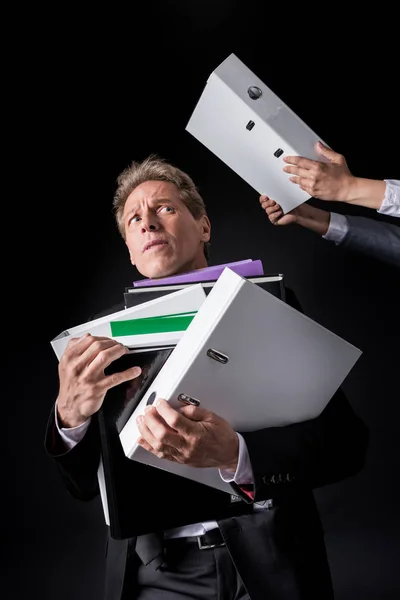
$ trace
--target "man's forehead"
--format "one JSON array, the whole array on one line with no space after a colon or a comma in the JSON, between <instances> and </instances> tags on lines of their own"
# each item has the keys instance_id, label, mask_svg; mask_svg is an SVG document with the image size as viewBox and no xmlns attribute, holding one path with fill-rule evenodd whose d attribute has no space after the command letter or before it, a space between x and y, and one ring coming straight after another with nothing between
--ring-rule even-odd
<instances>
[{"instance_id":1,"label":"man's forehead","mask_svg":"<svg viewBox=\"0 0 400 600\"><path fill-rule=\"evenodd\" d=\"M139 205L144 202L154 202L161 199L166 199L180 201L178 190L174 184L170 182L160 181L146 181L135 188L128 197L126 204L126 207L130 208Z\"/></svg>"}]
</instances>

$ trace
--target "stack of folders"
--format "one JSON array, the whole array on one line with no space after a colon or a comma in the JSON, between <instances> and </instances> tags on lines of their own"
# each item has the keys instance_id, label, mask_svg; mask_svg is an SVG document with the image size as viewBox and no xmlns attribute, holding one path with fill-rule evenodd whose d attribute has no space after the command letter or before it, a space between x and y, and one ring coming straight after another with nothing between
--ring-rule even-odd
<instances>
[{"instance_id":1,"label":"stack of folders","mask_svg":"<svg viewBox=\"0 0 400 600\"><path fill-rule=\"evenodd\" d=\"M209 291L222 272L227 266L239 275L246 278L250 278L278 297L284 299L283 275L272 275L264 278L262 261L258 260L247 259L242 261L209 267L172 277L158 280L144 279L133 283L133 287L126 289L124 294L125 304L125 309L119 311L64 330L51 341L52 347L58 359L60 359L70 339L83 336L87 333L94 335L112 337L132 348L132 352L146 348L163 345L163 343L176 344L181 336L181 330L175 335L158 333L131 336L114 334L111 323L121 322L134 319L149 318L187 313L197 311L205 299Z\"/></svg>"},{"instance_id":2,"label":"stack of folders","mask_svg":"<svg viewBox=\"0 0 400 600\"><path fill-rule=\"evenodd\" d=\"M139 433L135 419L158 398L165 398L175 410L189 402L210 410L225 418L236 431L251 431L274 426L282 426L314 418L320 414L361 355L360 350L284 302L282 275L264 276L257 261L246 261L237 266L221 265L211 278L208 271L194 272L195 280L161 281L143 280L134 284L132 289L159 292L157 297L149 299L144 292L125 292L141 298L141 302L118 312L64 331L51 342L59 359L69 340L89 332L95 335L106 335L124 343L132 351L108 366L107 373L118 372L137 365L142 368L141 376L110 389L97 416L100 431L101 449L98 478L106 523L110 525L111 535L117 538L135 535L140 524L132 522L132 507L138 498L137 481L148 481L155 467L172 476L186 477L195 485L207 485L221 492L231 493L231 487L222 480L216 468L196 468L162 459L143 449L138 443ZM165 293L163 286L177 286Z\"/></svg>"},{"instance_id":3,"label":"stack of folders","mask_svg":"<svg viewBox=\"0 0 400 600\"><path fill-rule=\"evenodd\" d=\"M147 279L135 281L132 286L125 288L124 297L125 308L129 308L172 293L185 288L196 283L201 285L207 296L224 269L227 265L231 270L252 282L255 283L279 298L285 301L285 296L284 279L283 274L278 274L264 275L261 260L247 260L210 267L162 279L155 280Z\"/></svg>"},{"instance_id":4,"label":"stack of folders","mask_svg":"<svg viewBox=\"0 0 400 600\"><path fill-rule=\"evenodd\" d=\"M96 416L99 424L101 444L101 457L98 473L99 484L106 523L111 526L111 534L118 538L130 531L131 522L129 505L137 493L136 489L129 490L127 486L133 466L137 475L138 469L144 469L144 479L152 467L142 465L126 456L119 436L149 387L172 353L197 314L220 275L227 267L241 279L248 279L282 300L284 296L283 274L264 276L261 260L247 260L211 267L164 280L143 280L133 283L132 291L126 291L125 297L134 298L134 302L125 302L125 309L62 331L50 342L56 355L60 359L70 339L80 337L88 333L98 336L108 336L122 343L130 349L130 353L115 362L107 369L107 373L124 370L132 366L141 366L142 372L138 378L109 390L101 408Z\"/></svg>"},{"instance_id":5,"label":"stack of folders","mask_svg":"<svg viewBox=\"0 0 400 600\"><path fill-rule=\"evenodd\" d=\"M120 422L120 439L125 456L137 462L159 468L229 493L232 489L220 477L217 469L191 467L159 458L145 450L137 443L139 434L136 420L156 398L164 398L176 409L188 402L209 409L226 419L236 431L252 431L270 427L283 426L318 417L361 355L360 350L249 280L226 268L215 283L204 302L194 315L187 315L188 325L175 348L167 357L161 368L143 392L131 415Z\"/></svg>"}]
</instances>

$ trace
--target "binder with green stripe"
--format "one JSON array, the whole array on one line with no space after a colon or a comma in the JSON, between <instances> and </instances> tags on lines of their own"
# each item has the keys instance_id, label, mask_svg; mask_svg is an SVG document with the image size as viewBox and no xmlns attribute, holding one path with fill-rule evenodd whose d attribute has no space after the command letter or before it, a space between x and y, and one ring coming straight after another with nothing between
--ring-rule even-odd
<instances>
[{"instance_id":1,"label":"binder with green stripe","mask_svg":"<svg viewBox=\"0 0 400 600\"><path fill-rule=\"evenodd\" d=\"M186 330L189 325L198 311L193 312L179 313L175 314L144 318L110 322L111 333L113 337L121 336L154 334Z\"/></svg>"}]
</instances>

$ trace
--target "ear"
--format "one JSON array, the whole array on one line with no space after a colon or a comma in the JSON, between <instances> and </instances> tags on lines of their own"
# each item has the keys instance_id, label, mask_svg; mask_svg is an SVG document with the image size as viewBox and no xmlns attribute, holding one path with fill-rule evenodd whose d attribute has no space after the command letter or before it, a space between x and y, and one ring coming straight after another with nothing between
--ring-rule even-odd
<instances>
[{"instance_id":1,"label":"ear","mask_svg":"<svg viewBox=\"0 0 400 600\"><path fill-rule=\"evenodd\" d=\"M209 219L206 215L202 215L200 224L201 228L201 241L205 242L209 242L211 234L211 224Z\"/></svg>"}]
</instances>

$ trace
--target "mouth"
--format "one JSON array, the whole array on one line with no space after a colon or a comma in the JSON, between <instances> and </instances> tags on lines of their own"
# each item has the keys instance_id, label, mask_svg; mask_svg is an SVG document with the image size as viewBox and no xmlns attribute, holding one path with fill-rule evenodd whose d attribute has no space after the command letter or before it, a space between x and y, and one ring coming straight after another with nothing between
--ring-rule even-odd
<instances>
[{"instance_id":1,"label":"mouth","mask_svg":"<svg viewBox=\"0 0 400 600\"><path fill-rule=\"evenodd\" d=\"M150 249L157 247L165 246L168 245L168 242L164 240L152 240L152 241L147 243L144 247L143 249L143 253L149 250Z\"/></svg>"}]
</instances>

